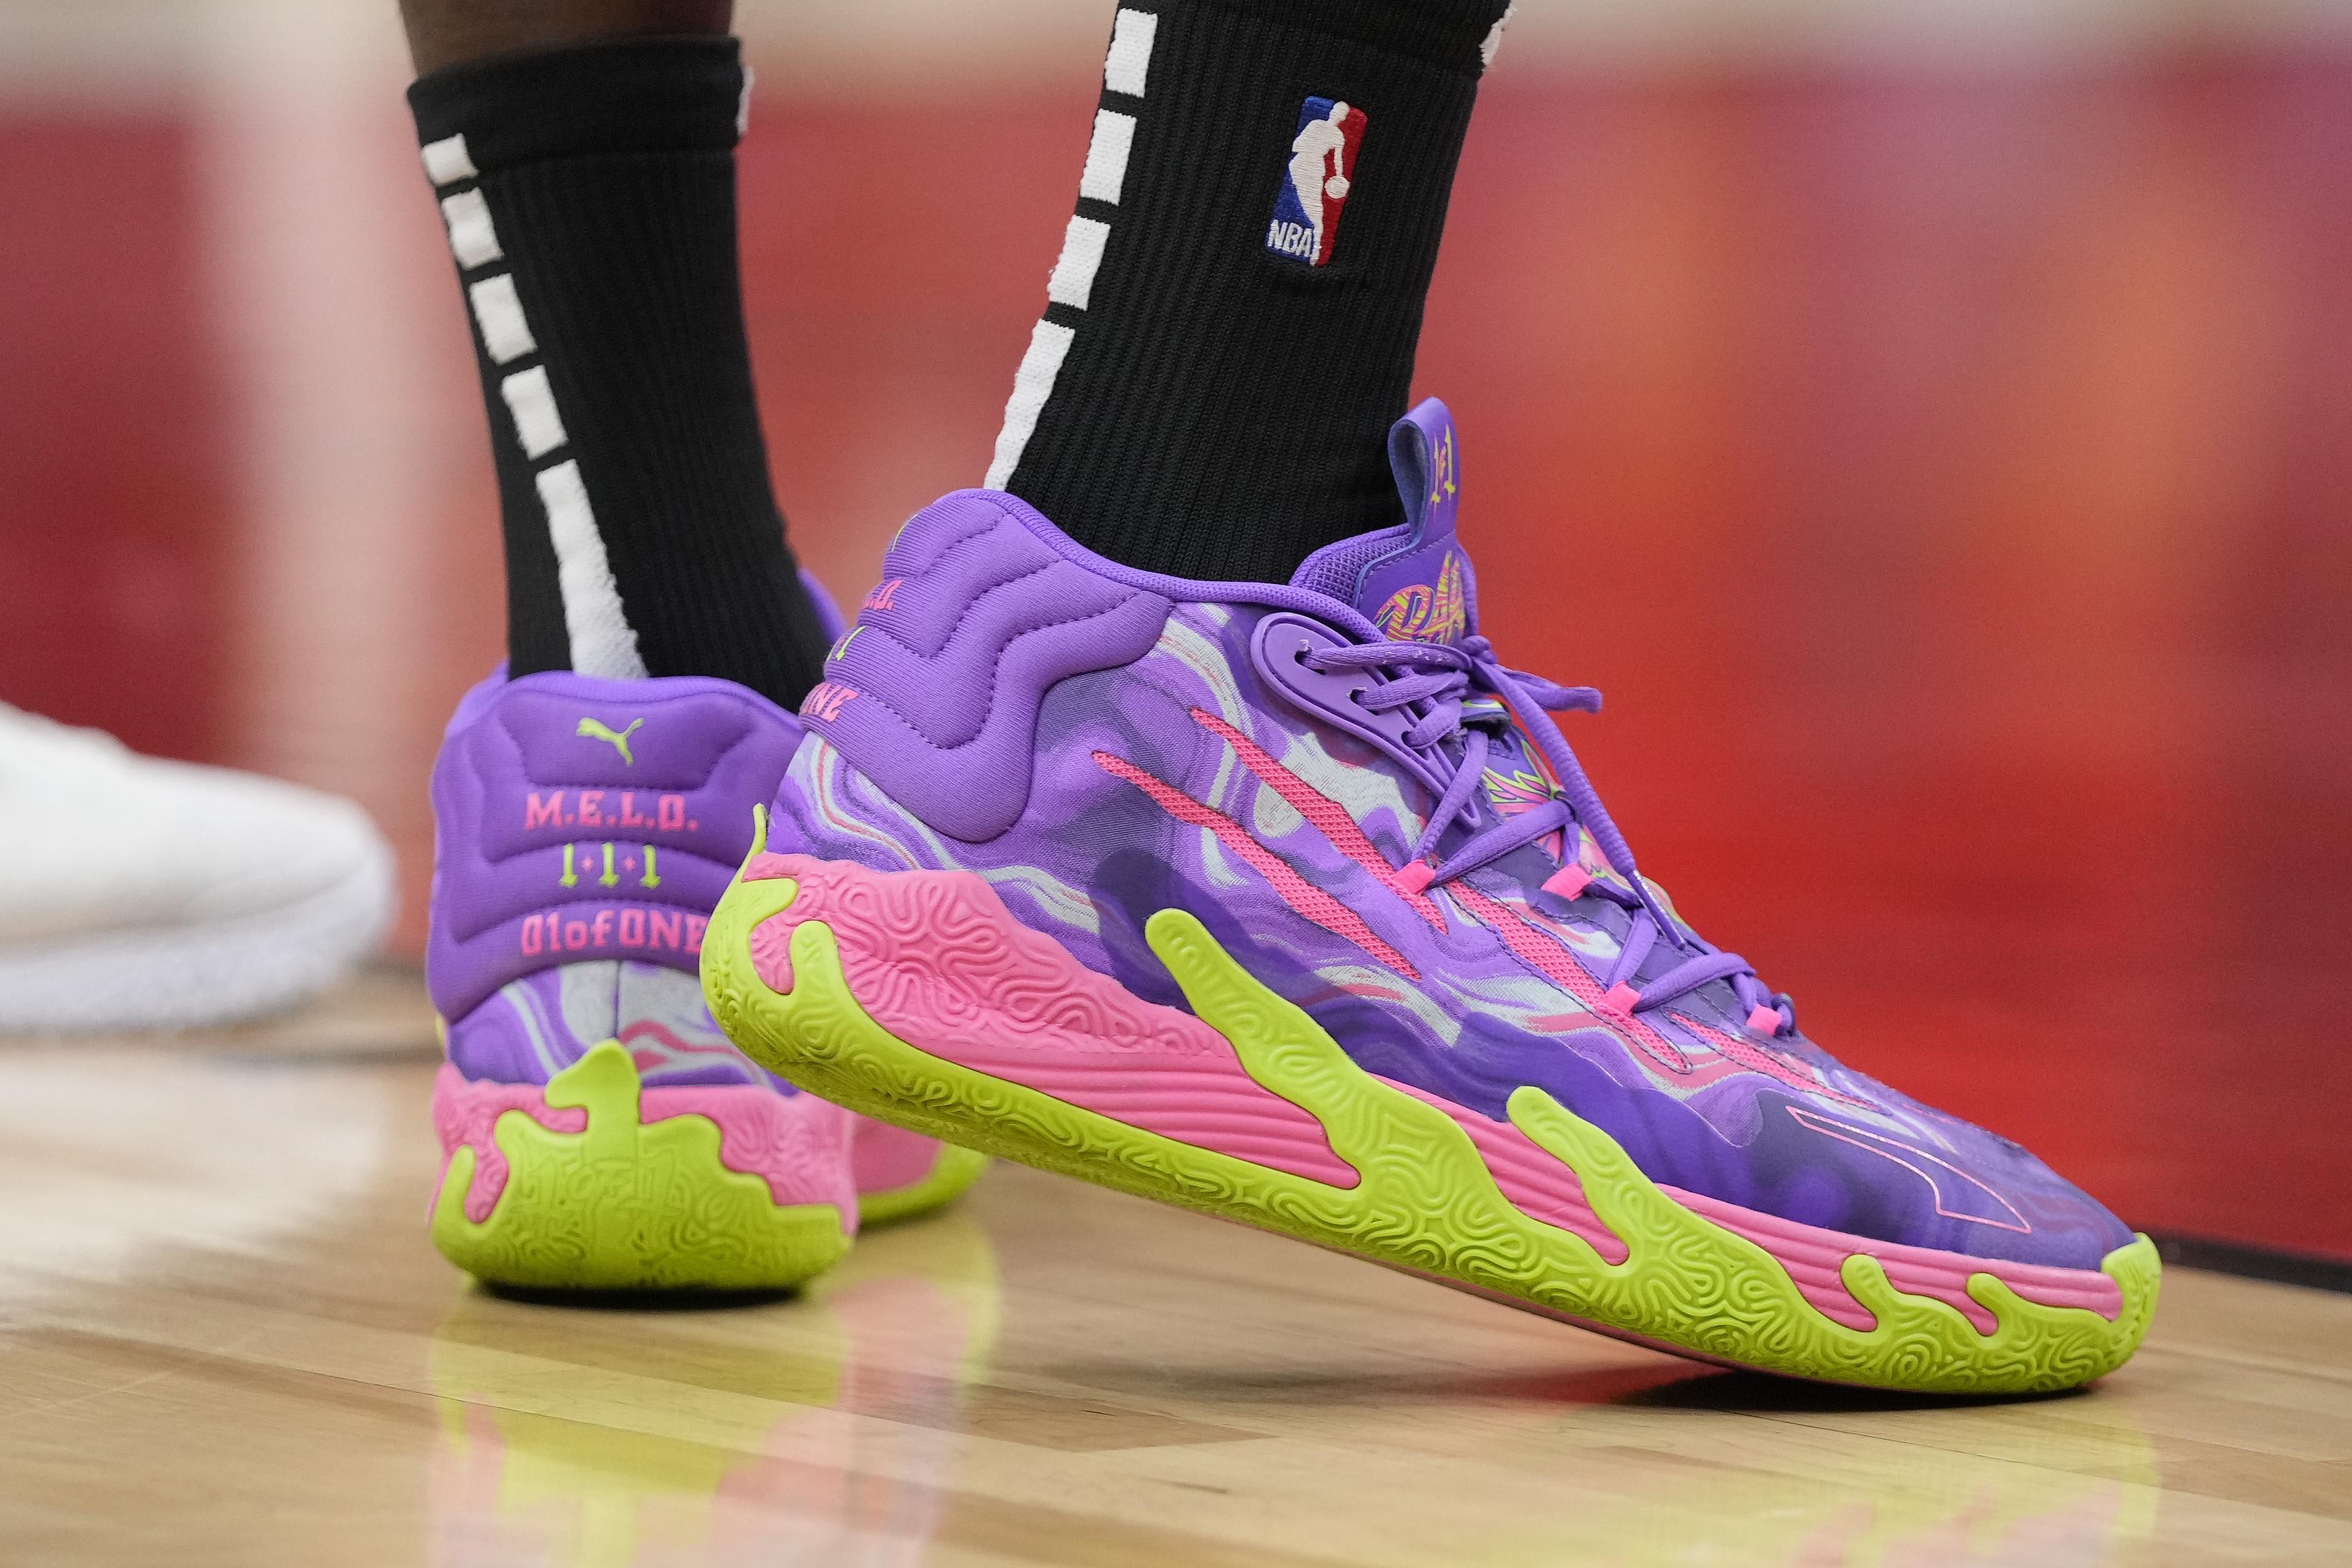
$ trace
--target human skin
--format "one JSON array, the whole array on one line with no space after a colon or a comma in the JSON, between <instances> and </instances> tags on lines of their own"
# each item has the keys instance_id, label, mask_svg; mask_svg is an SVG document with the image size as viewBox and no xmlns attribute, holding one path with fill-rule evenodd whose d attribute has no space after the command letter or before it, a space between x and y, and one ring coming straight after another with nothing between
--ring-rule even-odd
<instances>
[{"instance_id":1,"label":"human skin","mask_svg":"<svg viewBox=\"0 0 2352 1568\"><path fill-rule=\"evenodd\" d=\"M415 69L420 75L446 67L493 57L613 38L725 33L730 30L733 0L402 0L401 10Z\"/></svg>"}]
</instances>

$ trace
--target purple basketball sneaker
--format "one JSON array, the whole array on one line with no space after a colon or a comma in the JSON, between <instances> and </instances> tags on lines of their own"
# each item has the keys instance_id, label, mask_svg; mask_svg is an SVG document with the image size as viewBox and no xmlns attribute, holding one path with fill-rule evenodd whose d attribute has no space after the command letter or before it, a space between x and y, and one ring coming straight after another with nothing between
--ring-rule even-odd
<instances>
[{"instance_id":1,"label":"purple basketball sneaker","mask_svg":"<svg viewBox=\"0 0 2352 1568\"><path fill-rule=\"evenodd\" d=\"M613 681L559 672L487 680L467 696L451 721L432 784L438 831L427 969L448 1055L436 1085L433 1114L447 1161L431 1219L434 1241L455 1264L491 1282L538 1288L774 1289L800 1283L839 1258L859 1225L936 1207L969 1186L983 1157L854 1115L758 1069L730 1045L709 1016L696 975L708 918L803 733L797 721L754 692L726 680L683 678Z\"/></svg>"},{"instance_id":2,"label":"purple basketball sneaker","mask_svg":"<svg viewBox=\"0 0 2352 1568\"><path fill-rule=\"evenodd\" d=\"M2155 1248L2016 1145L1906 1099L1832 1060L1744 962L1701 941L1644 878L1549 714L1597 708L1598 696L1507 669L1479 634L1472 568L1454 534L1459 471L1449 416L1432 400L1397 426L1391 449L1409 521L1318 552L1288 584L1197 584L1136 573L1090 554L1016 498L982 490L949 495L905 526L867 605L803 709L809 726L755 847L714 914L702 962L714 1017L751 1057L813 1091L909 1129L1325 1245L1642 1342L1725 1363L1885 1388L1991 1393L2063 1388L2101 1375L2132 1354L2154 1309Z\"/></svg>"}]
</instances>

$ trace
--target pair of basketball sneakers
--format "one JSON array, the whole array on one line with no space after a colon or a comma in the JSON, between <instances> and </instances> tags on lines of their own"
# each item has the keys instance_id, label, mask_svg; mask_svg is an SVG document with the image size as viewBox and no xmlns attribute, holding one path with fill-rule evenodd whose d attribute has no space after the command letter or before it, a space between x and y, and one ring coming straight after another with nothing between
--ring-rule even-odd
<instances>
[{"instance_id":1,"label":"pair of basketball sneakers","mask_svg":"<svg viewBox=\"0 0 2352 1568\"><path fill-rule=\"evenodd\" d=\"M440 830L428 973L448 1046L434 1110L448 1162L431 1224L443 1252L484 1279L541 1288L784 1288L824 1270L866 1225L950 1202L992 1153L1298 1237L1637 1342L1720 1363L1885 1388L1994 1393L2068 1387L2120 1365L2146 1331L2159 1278L2154 1247L2016 1144L1911 1100L1833 1060L1744 961L1701 940L1637 866L1552 716L1596 709L1599 696L1507 668L1479 629L1473 568L1455 534L1461 473L1451 419L1433 399L1397 424L1390 447L1407 521L1321 550L1286 584L1194 583L1132 571L1091 553L1010 494L961 490L911 518L797 718L724 680L609 682L562 672L485 682L452 720L432 785Z\"/></svg>"}]
</instances>

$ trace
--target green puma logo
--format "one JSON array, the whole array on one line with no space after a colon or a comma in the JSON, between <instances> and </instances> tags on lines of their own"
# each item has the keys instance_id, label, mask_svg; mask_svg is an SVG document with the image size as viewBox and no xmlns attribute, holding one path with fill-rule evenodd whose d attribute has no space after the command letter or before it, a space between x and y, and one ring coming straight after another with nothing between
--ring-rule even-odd
<instances>
[{"instance_id":1,"label":"green puma logo","mask_svg":"<svg viewBox=\"0 0 2352 1568\"><path fill-rule=\"evenodd\" d=\"M623 731L616 732L593 716L580 719L575 734L580 737L598 739L614 745L625 765L635 765L628 737L644 722L642 718L633 719Z\"/></svg>"}]
</instances>

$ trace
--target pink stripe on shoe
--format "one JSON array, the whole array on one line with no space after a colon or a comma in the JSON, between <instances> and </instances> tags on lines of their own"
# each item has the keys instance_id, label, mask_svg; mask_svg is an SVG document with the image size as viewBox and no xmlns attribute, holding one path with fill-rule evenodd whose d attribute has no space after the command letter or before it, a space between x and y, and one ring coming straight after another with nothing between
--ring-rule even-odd
<instances>
[{"instance_id":1,"label":"pink stripe on shoe","mask_svg":"<svg viewBox=\"0 0 2352 1568\"><path fill-rule=\"evenodd\" d=\"M1643 1020L1632 1009L1638 994L1622 984L1606 993L1566 948L1510 906L1457 880L1448 889L1475 918L1493 930L1513 953L1583 1003L1592 1016L1592 1026L1609 1028L1668 1071L1696 1087L1705 1079L1690 1078L1695 1066L1681 1047ZM1868 1109L1868 1103L1837 1090L1772 1053L1677 1014L1675 1018L1706 1042L1724 1059L1744 1070L1759 1072L1807 1094Z\"/></svg>"},{"instance_id":2,"label":"pink stripe on shoe","mask_svg":"<svg viewBox=\"0 0 2352 1568\"><path fill-rule=\"evenodd\" d=\"M1391 887L1435 931L1445 930L1443 914L1423 891L1433 870L1426 862L1413 861L1402 868L1391 868L1345 806L1320 793L1280 763L1237 728L1204 710L1195 708L1190 710L1194 721L1226 741L1249 771L1326 837L1342 854Z\"/></svg>"},{"instance_id":3,"label":"pink stripe on shoe","mask_svg":"<svg viewBox=\"0 0 2352 1568\"><path fill-rule=\"evenodd\" d=\"M1570 951L1505 904L1461 880L1449 885L1448 891L1472 916L1495 931L1513 954L1574 996L1593 1015L1593 1026L1612 1029L1672 1074L1687 1075L1693 1065L1678 1046L1628 1012L1610 1007L1601 987L1582 968Z\"/></svg>"},{"instance_id":4,"label":"pink stripe on shoe","mask_svg":"<svg viewBox=\"0 0 2352 1568\"><path fill-rule=\"evenodd\" d=\"M1402 953L1374 932L1359 913L1319 887L1307 881L1288 862L1271 851L1234 819L1119 757L1098 750L1092 757L1105 771L1137 786L1177 821L1211 831L1225 848L1256 870L1297 913L1359 947L1386 966L1411 979L1419 980L1419 971Z\"/></svg>"},{"instance_id":5,"label":"pink stripe on shoe","mask_svg":"<svg viewBox=\"0 0 2352 1568\"><path fill-rule=\"evenodd\" d=\"M833 931L849 988L875 1023L919 1050L1159 1135L1337 1187L1353 1188L1359 1174L1332 1152L1322 1126L1310 1113L1265 1089L1248 1075L1224 1037L1189 1013L1143 1001L1109 978L1084 967L1053 939L1019 923L983 879L969 871L875 872L854 864L784 855L761 857L745 875L793 878L799 887L792 906L756 927L750 941L754 965L763 983L780 993L791 990L790 934L802 922L819 920Z\"/></svg>"}]
</instances>

